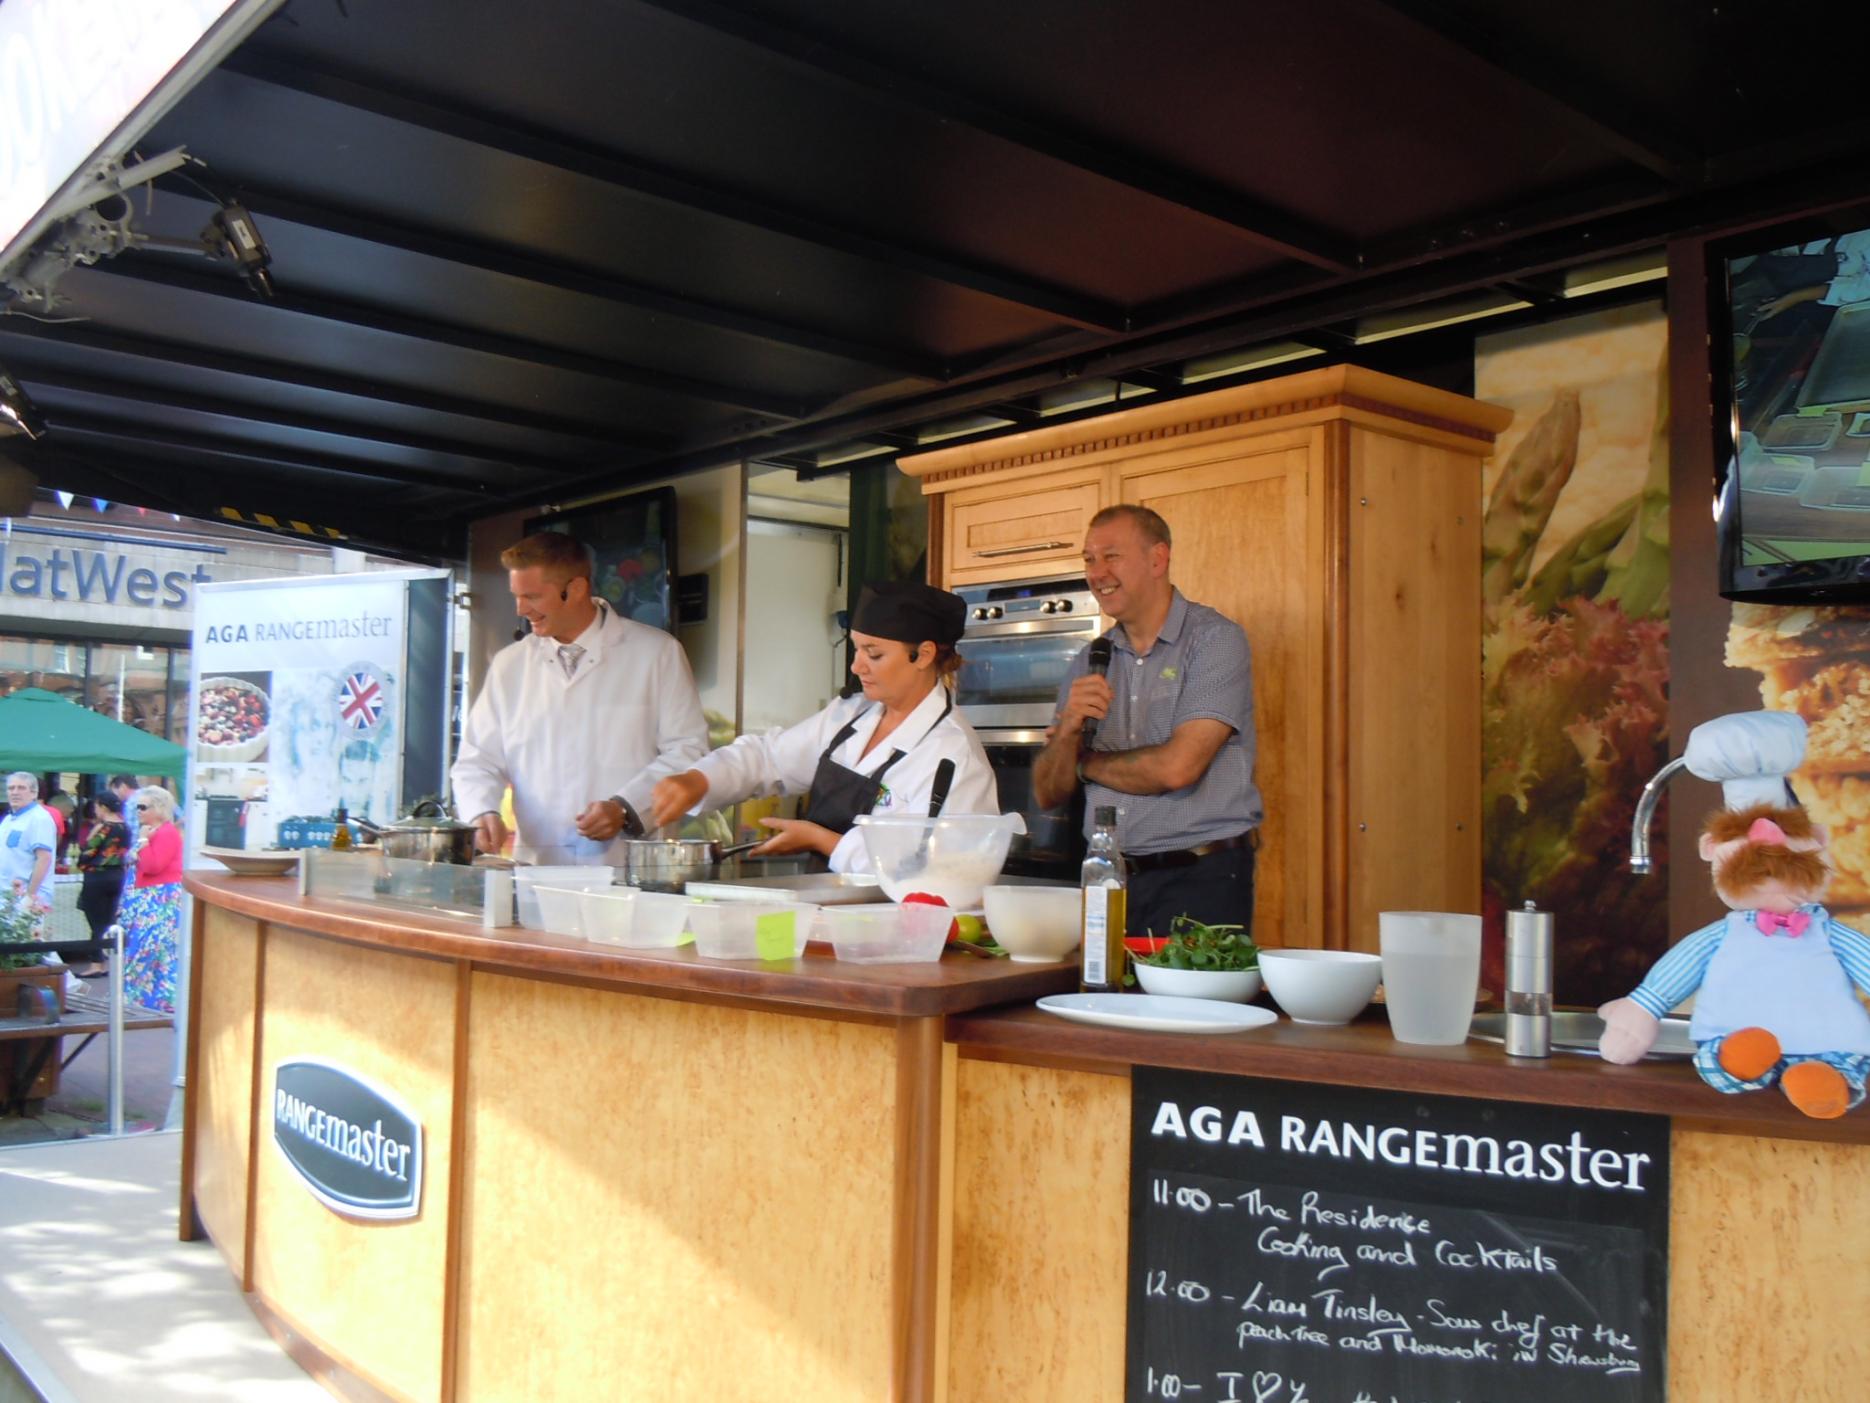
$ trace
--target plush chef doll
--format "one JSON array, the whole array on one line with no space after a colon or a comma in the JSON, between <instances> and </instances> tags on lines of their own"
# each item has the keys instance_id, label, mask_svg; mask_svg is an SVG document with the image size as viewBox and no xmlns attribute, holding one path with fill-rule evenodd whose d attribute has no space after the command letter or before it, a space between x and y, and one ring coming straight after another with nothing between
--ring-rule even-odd
<instances>
[{"instance_id":1,"label":"plush chef doll","mask_svg":"<svg viewBox=\"0 0 1870 1403\"><path fill-rule=\"evenodd\" d=\"M1731 910L1725 918L1686 937L1663 957L1630 996L1604 1005L1600 1054L1614 1064L1638 1061L1656 1041L1660 1018L1694 992L1690 1034L1696 1044L1695 1066L1705 1081L1723 1092L1757 1091L1777 1084L1799 1111L1816 1118L1836 1118L1863 1100L1870 1067L1870 1017L1857 991L1870 992L1870 937L1833 920L1819 902L1830 877L1824 834L1790 799L1784 778L1804 757L1804 722L1782 713L1752 713L1709 721L1689 738L1690 772L1723 781L1727 806L1705 825L1698 851L1712 866L1714 891Z\"/></svg>"}]
</instances>

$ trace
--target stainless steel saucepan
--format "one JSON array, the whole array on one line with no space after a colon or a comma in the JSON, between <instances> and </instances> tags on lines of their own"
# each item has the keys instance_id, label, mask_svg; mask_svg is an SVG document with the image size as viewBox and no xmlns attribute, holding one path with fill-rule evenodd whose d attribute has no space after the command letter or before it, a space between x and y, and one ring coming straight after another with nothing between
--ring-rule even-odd
<instances>
[{"instance_id":1,"label":"stainless steel saucepan","mask_svg":"<svg viewBox=\"0 0 1870 1403\"><path fill-rule=\"evenodd\" d=\"M727 846L713 839L626 839L623 844L623 862L619 869L622 883L648 891L682 893L689 881L717 880L723 860L756 847L764 839Z\"/></svg>"},{"instance_id":2,"label":"stainless steel saucepan","mask_svg":"<svg viewBox=\"0 0 1870 1403\"><path fill-rule=\"evenodd\" d=\"M429 800L417 804L409 816L381 826L354 819L390 858L470 866L474 859L475 826L450 818L439 803Z\"/></svg>"}]
</instances>

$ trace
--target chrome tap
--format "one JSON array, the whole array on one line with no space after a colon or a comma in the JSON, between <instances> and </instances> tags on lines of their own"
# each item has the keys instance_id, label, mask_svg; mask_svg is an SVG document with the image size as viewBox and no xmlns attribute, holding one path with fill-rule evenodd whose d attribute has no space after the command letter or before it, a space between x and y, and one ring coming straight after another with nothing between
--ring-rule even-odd
<instances>
[{"instance_id":1,"label":"chrome tap","mask_svg":"<svg viewBox=\"0 0 1870 1403\"><path fill-rule=\"evenodd\" d=\"M1648 781L1639 800L1634 816L1631 841L1630 869L1636 874L1646 874L1651 871L1652 865L1649 853L1649 828L1663 788L1670 779L1689 762L1685 755L1669 762Z\"/></svg>"}]
</instances>

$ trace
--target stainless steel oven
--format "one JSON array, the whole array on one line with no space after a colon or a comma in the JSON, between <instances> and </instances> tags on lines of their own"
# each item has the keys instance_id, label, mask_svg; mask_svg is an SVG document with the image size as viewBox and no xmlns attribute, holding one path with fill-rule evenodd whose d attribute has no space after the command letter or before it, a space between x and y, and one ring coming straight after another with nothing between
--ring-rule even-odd
<instances>
[{"instance_id":1,"label":"stainless steel oven","mask_svg":"<svg viewBox=\"0 0 1870 1403\"><path fill-rule=\"evenodd\" d=\"M1015 844L1005 869L1012 875L1076 879L1083 851L1081 798L1056 810L1039 810L1033 802L1031 771L1055 712L1058 693L1074 656L1106 626L1083 577L1057 577L991 585L969 586L957 590L969 608L960 650L963 664L956 681L956 705L976 730L995 769L1002 811L1023 813L1029 834Z\"/></svg>"}]
</instances>

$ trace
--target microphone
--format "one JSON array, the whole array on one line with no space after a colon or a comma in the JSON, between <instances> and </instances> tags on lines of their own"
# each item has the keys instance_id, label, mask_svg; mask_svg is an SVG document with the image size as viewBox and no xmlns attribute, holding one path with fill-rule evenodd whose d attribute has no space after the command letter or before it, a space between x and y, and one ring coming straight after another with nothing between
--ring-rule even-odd
<instances>
[{"instance_id":1,"label":"microphone","mask_svg":"<svg viewBox=\"0 0 1870 1403\"><path fill-rule=\"evenodd\" d=\"M1112 646L1108 636L1099 636L1089 645L1088 664L1089 674L1101 677L1107 676L1112 654ZM1081 731L1081 744L1084 749L1089 749L1093 746L1098 726L1098 718L1086 718Z\"/></svg>"}]
</instances>

